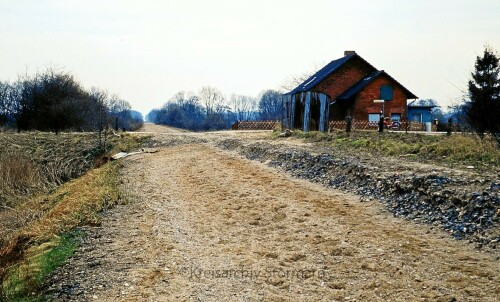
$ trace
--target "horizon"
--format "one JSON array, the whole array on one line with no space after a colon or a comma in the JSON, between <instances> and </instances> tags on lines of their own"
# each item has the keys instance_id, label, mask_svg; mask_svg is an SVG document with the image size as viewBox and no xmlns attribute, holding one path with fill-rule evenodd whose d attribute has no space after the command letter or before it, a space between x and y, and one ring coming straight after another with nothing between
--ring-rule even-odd
<instances>
[{"instance_id":1,"label":"horizon","mask_svg":"<svg viewBox=\"0 0 500 302\"><path fill-rule=\"evenodd\" d=\"M298 2L274 1L271 5L261 0L250 3L237 3L233 1L215 1L208 3L192 0L181 3L149 1L139 3L132 1L83 2L49 0L41 1L0 2L0 37L2 45L0 52L0 81L14 81L19 74L30 74L48 67L61 68L74 75L86 89L95 86L118 95L144 116L154 108L159 108L179 91L192 91L196 93L204 86L216 87L229 97L233 94L256 96L265 89L278 89L290 76L312 71L335 59L342 57L345 50L354 50L378 69L384 70L422 99L435 99L444 109L462 98L477 56L481 55L486 45L500 51L500 21L496 15L500 8L498 1L481 1L481 4L462 1L421 1L417 3L402 3L392 0L363 3L359 1L335 4L330 1L313 1L306 6Z\"/></svg>"}]
</instances>

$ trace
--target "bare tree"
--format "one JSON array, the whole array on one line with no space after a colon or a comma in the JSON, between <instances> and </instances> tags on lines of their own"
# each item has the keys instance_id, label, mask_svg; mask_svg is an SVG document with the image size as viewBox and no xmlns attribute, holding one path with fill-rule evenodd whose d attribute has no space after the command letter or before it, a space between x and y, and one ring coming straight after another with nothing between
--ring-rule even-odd
<instances>
[{"instance_id":1,"label":"bare tree","mask_svg":"<svg viewBox=\"0 0 500 302\"><path fill-rule=\"evenodd\" d=\"M290 75L290 76L286 78L282 84L281 83L280 90L283 92L289 92L294 89L298 86L303 83L309 78L317 72L324 64L316 63L315 63L306 71L299 73Z\"/></svg>"},{"instance_id":2,"label":"bare tree","mask_svg":"<svg viewBox=\"0 0 500 302\"><path fill-rule=\"evenodd\" d=\"M104 90L94 87L92 87L90 91L90 97L93 101L93 105L91 108L91 112L89 112L89 118L91 121L93 129L98 133L99 142L99 146L102 147L102 132L107 129L109 124L108 115L109 115L108 110L107 104L108 100L108 93ZM105 147L105 141L104 144Z\"/></svg>"},{"instance_id":3,"label":"bare tree","mask_svg":"<svg viewBox=\"0 0 500 302\"><path fill-rule=\"evenodd\" d=\"M220 109L224 105L225 99L224 95L216 88L209 86L204 86L200 91L198 97L201 102L205 108L207 117L211 114L216 112L216 109Z\"/></svg>"},{"instance_id":4,"label":"bare tree","mask_svg":"<svg viewBox=\"0 0 500 302\"><path fill-rule=\"evenodd\" d=\"M257 110L257 102L256 98L247 96L233 94L230 99L230 109L235 115L236 120L242 121L243 120L249 120L253 119L253 116Z\"/></svg>"},{"instance_id":5,"label":"bare tree","mask_svg":"<svg viewBox=\"0 0 500 302\"><path fill-rule=\"evenodd\" d=\"M262 120L277 120L281 119L282 109L283 111L283 106L281 98L281 93L275 90L265 90L261 95L259 99L259 106L260 116Z\"/></svg>"},{"instance_id":6,"label":"bare tree","mask_svg":"<svg viewBox=\"0 0 500 302\"><path fill-rule=\"evenodd\" d=\"M21 75L15 83L0 82L0 125L17 125L18 131L35 129L44 131L51 130L56 132L69 129L80 131L99 131L99 136L105 127L120 117L121 128L137 128L142 122L142 118L139 112L132 112L130 104L117 96L109 97L106 91L94 88L89 91L85 90L77 80L69 73L49 68L34 75Z\"/></svg>"},{"instance_id":7,"label":"bare tree","mask_svg":"<svg viewBox=\"0 0 500 302\"><path fill-rule=\"evenodd\" d=\"M6 125L9 113L9 102L10 84L6 82L0 82L0 126Z\"/></svg>"}]
</instances>

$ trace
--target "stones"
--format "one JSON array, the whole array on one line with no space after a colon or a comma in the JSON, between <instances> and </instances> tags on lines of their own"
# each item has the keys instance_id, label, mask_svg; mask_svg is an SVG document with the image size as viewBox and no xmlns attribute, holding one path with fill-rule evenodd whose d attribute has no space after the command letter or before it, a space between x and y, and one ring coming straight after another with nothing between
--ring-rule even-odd
<instances>
[{"instance_id":1,"label":"stones","mask_svg":"<svg viewBox=\"0 0 500 302\"><path fill-rule=\"evenodd\" d=\"M360 195L361 202L377 199L387 207L395 216L441 226L457 239L467 238L479 243L477 246L485 246L491 242L495 244L499 238L494 236L486 237L482 235L490 228L500 223L500 183L493 181L486 181L485 177L466 176L459 173L453 175L452 171L444 171L437 169L398 170L391 161L385 162L383 158L362 161L359 157L344 154L336 155L333 149L319 150L327 152L314 153L306 148L281 147L266 143L256 143L248 145L232 142L224 142L218 146L227 149L236 149L249 159L264 162L271 166L285 171L298 178L310 180L324 185Z\"/></svg>"}]
</instances>

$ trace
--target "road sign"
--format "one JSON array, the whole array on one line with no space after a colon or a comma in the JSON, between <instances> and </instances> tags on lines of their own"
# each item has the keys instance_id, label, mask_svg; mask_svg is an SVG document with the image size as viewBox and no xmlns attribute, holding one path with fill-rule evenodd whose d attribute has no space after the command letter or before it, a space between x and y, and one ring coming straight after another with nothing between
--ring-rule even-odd
<instances>
[{"instance_id":1,"label":"road sign","mask_svg":"<svg viewBox=\"0 0 500 302\"><path fill-rule=\"evenodd\" d=\"M375 101L374 99L374 103L384 103L384 100L380 100L376 99Z\"/></svg>"}]
</instances>

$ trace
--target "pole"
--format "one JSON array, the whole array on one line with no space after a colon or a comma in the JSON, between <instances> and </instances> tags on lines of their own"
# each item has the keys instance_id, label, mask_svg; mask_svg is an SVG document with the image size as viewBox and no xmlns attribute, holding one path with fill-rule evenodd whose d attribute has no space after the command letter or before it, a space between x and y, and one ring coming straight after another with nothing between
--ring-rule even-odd
<instances>
[{"instance_id":1,"label":"pole","mask_svg":"<svg viewBox=\"0 0 500 302\"><path fill-rule=\"evenodd\" d=\"M346 132L349 133L351 132L352 126L352 118L349 114L346 118Z\"/></svg>"},{"instance_id":2,"label":"pole","mask_svg":"<svg viewBox=\"0 0 500 302\"><path fill-rule=\"evenodd\" d=\"M384 117L382 113L380 116L379 123L379 127L378 131L381 133L383 132L384 124Z\"/></svg>"}]
</instances>

